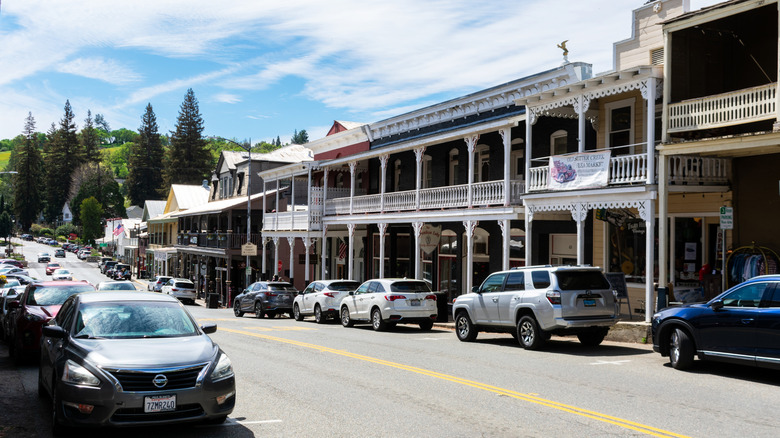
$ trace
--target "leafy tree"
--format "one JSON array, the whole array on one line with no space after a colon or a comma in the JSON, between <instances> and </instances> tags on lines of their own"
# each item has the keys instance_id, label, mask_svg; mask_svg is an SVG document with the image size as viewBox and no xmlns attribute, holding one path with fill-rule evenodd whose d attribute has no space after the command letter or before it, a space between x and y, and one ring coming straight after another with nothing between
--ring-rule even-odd
<instances>
[{"instance_id":1,"label":"leafy tree","mask_svg":"<svg viewBox=\"0 0 780 438\"><path fill-rule=\"evenodd\" d=\"M70 223L65 223L65 224L58 226L55 231L55 236L63 236L67 237L71 234L77 234L78 230L74 224Z\"/></svg>"},{"instance_id":2,"label":"leafy tree","mask_svg":"<svg viewBox=\"0 0 780 438\"><path fill-rule=\"evenodd\" d=\"M13 196L15 213L23 230L28 230L36 219L42 208L41 176L43 161L38 145L39 138L35 132L35 120L30 112L25 122L24 134L25 142L15 149L16 161L14 168L18 173L13 175L14 189Z\"/></svg>"},{"instance_id":3,"label":"leafy tree","mask_svg":"<svg viewBox=\"0 0 780 438\"><path fill-rule=\"evenodd\" d=\"M128 172L128 164L131 148L134 147L134 143L130 142L110 150L104 151L102 163L106 168L111 169L115 177L122 179L127 178Z\"/></svg>"},{"instance_id":4,"label":"leafy tree","mask_svg":"<svg viewBox=\"0 0 780 438\"><path fill-rule=\"evenodd\" d=\"M82 236L83 240L92 244L94 244L96 238L98 238L102 233L101 222L104 212L102 205L94 197L90 197L81 201L80 210L80 216L79 216L83 231Z\"/></svg>"},{"instance_id":5,"label":"leafy tree","mask_svg":"<svg viewBox=\"0 0 780 438\"><path fill-rule=\"evenodd\" d=\"M165 154L163 174L163 185L160 192L160 196L166 196L172 184L199 184L213 171L213 157L209 150L207 141L202 138L203 126L203 120L200 114L197 100L192 89L188 89L178 115L175 131L171 132L171 144Z\"/></svg>"},{"instance_id":6,"label":"leafy tree","mask_svg":"<svg viewBox=\"0 0 780 438\"><path fill-rule=\"evenodd\" d=\"M11 233L13 225L11 216L7 211L3 211L0 215L0 236L4 237L7 243L8 237Z\"/></svg>"},{"instance_id":7,"label":"leafy tree","mask_svg":"<svg viewBox=\"0 0 780 438\"><path fill-rule=\"evenodd\" d=\"M292 144L297 144L301 145L307 143L308 143L309 139L308 140L308 135L305 129L299 132L296 130L294 131L294 135L292 136L291 141Z\"/></svg>"},{"instance_id":8,"label":"leafy tree","mask_svg":"<svg viewBox=\"0 0 780 438\"><path fill-rule=\"evenodd\" d=\"M95 165L89 164L84 164L77 169L74 173L70 205L74 218L74 223L77 225L81 224L80 219L80 210L82 201L88 198L92 197L103 200L104 217L126 217L126 212L124 204L125 200L119 185L114 179L110 168L105 167L101 168Z\"/></svg>"},{"instance_id":9,"label":"leafy tree","mask_svg":"<svg viewBox=\"0 0 780 438\"><path fill-rule=\"evenodd\" d=\"M44 211L44 218L51 223L57 220L66 201L71 188L71 176L73 171L84 160L83 151L79 144L74 117L69 101L66 101L64 116L51 141L48 152L45 157L44 162L46 169L45 183L46 187L45 195L46 203Z\"/></svg>"},{"instance_id":10,"label":"leafy tree","mask_svg":"<svg viewBox=\"0 0 780 438\"><path fill-rule=\"evenodd\" d=\"M157 191L163 185L162 173L162 164L164 152L158 131L156 117L151 104L149 103L142 118L142 123L139 129L139 135L137 143L132 143L129 149L128 174L125 184L131 205L143 205L145 200L161 199Z\"/></svg>"},{"instance_id":11,"label":"leafy tree","mask_svg":"<svg viewBox=\"0 0 780 438\"><path fill-rule=\"evenodd\" d=\"M119 129L110 132L113 138L113 144L122 144L137 141L138 133L134 131L124 128Z\"/></svg>"}]
</instances>

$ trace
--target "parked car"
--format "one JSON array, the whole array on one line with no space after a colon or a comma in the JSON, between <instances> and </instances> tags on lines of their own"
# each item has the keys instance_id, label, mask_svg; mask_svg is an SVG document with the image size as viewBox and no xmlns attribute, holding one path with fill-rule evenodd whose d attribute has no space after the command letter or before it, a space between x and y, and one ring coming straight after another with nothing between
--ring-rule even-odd
<instances>
[{"instance_id":1,"label":"parked car","mask_svg":"<svg viewBox=\"0 0 780 438\"><path fill-rule=\"evenodd\" d=\"M97 284L97 290L128 290L132 291L137 290L135 286L132 282L128 281L105 281Z\"/></svg>"},{"instance_id":2,"label":"parked car","mask_svg":"<svg viewBox=\"0 0 780 438\"><path fill-rule=\"evenodd\" d=\"M133 425L156 426L186 422L222 423L234 409L236 396L235 377L230 359L208 335L216 332L217 324L210 323L199 326L191 315L172 297L144 292L110 291L78 294L67 299L53 325L45 326L40 361L39 393L52 399L53 433L58 434L69 426L124 426Z\"/></svg>"},{"instance_id":3,"label":"parked car","mask_svg":"<svg viewBox=\"0 0 780 438\"><path fill-rule=\"evenodd\" d=\"M101 268L101 273L106 274L107 276L107 272L115 266L118 262L119 261L110 260L105 262L104 263Z\"/></svg>"},{"instance_id":4,"label":"parked car","mask_svg":"<svg viewBox=\"0 0 780 438\"><path fill-rule=\"evenodd\" d=\"M28 241L32 241L33 240L33 236L30 234L22 234L21 237L24 240Z\"/></svg>"},{"instance_id":5,"label":"parked car","mask_svg":"<svg viewBox=\"0 0 780 438\"><path fill-rule=\"evenodd\" d=\"M112 260L112 257L108 257L104 256L105 257L101 257L98 263L98 267L102 270L103 267L106 262Z\"/></svg>"},{"instance_id":6,"label":"parked car","mask_svg":"<svg viewBox=\"0 0 780 438\"><path fill-rule=\"evenodd\" d=\"M196 297L196 289L194 284L190 280L181 278L171 278L161 289L161 293L171 295L184 302L189 302L190 304L194 304Z\"/></svg>"},{"instance_id":7,"label":"parked car","mask_svg":"<svg viewBox=\"0 0 780 438\"><path fill-rule=\"evenodd\" d=\"M0 339L6 339L6 319L5 317L7 309L6 304L6 297L14 298L15 297L24 290L24 286L16 279L8 279L7 281L0 290Z\"/></svg>"},{"instance_id":8,"label":"parked car","mask_svg":"<svg viewBox=\"0 0 780 438\"><path fill-rule=\"evenodd\" d=\"M54 255L55 257L59 257L63 258L66 257L65 249L60 248L55 250Z\"/></svg>"},{"instance_id":9,"label":"parked car","mask_svg":"<svg viewBox=\"0 0 780 438\"><path fill-rule=\"evenodd\" d=\"M40 253L37 255L37 259L38 263L46 263L50 262L51 258L50 254L43 252L45 253Z\"/></svg>"},{"instance_id":10,"label":"parked car","mask_svg":"<svg viewBox=\"0 0 780 438\"><path fill-rule=\"evenodd\" d=\"M61 268L55 270L52 275L52 280L57 281L65 281L63 280L72 281L73 279L73 275L71 271L67 269Z\"/></svg>"},{"instance_id":11,"label":"parked car","mask_svg":"<svg viewBox=\"0 0 780 438\"><path fill-rule=\"evenodd\" d=\"M62 281L49 281L29 284L19 299L9 301L8 306L12 309L10 325L10 335L8 339L9 352L17 363L29 356L39 353L40 343L41 327L55 317L65 299L74 294L82 292L95 290L94 286L84 282Z\"/></svg>"},{"instance_id":12,"label":"parked car","mask_svg":"<svg viewBox=\"0 0 780 438\"><path fill-rule=\"evenodd\" d=\"M29 276L29 271L26 269L22 268L18 268L14 266L10 265L5 265L6 267L0 268L0 275L25 275Z\"/></svg>"},{"instance_id":13,"label":"parked car","mask_svg":"<svg viewBox=\"0 0 780 438\"><path fill-rule=\"evenodd\" d=\"M696 355L698 359L737 363L768 368L780 369L780 344L776 341L780 335L780 275L766 275L752 278L731 288L705 303L696 303L663 309L652 316L653 349L663 356L669 356L672 367L681 370L688 369L693 365Z\"/></svg>"},{"instance_id":14,"label":"parked car","mask_svg":"<svg viewBox=\"0 0 780 438\"><path fill-rule=\"evenodd\" d=\"M327 319L338 317L341 300L347 295L349 291L354 291L360 286L360 282L349 280L321 280L310 283L300 294L295 296L293 304L293 310L294 318L298 321L303 320L305 316L313 315L316 323L324 323Z\"/></svg>"},{"instance_id":15,"label":"parked car","mask_svg":"<svg viewBox=\"0 0 780 438\"><path fill-rule=\"evenodd\" d=\"M158 275L147 285L147 289L151 291L160 292L163 285L169 281L173 277L167 276Z\"/></svg>"},{"instance_id":16,"label":"parked car","mask_svg":"<svg viewBox=\"0 0 780 438\"><path fill-rule=\"evenodd\" d=\"M23 268L24 267L22 262L18 260L14 259L0 259L0 268L3 268L8 267L4 265L11 265L19 268Z\"/></svg>"},{"instance_id":17,"label":"parked car","mask_svg":"<svg viewBox=\"0 0 780 438\"><path fill-rule=\"evenodd\" d=\"M272 318L281 313L287 313L293 318L293 301L295 296L298 292L293 285L288 282L261 281L250 284L248 288L234 298L234 312L235 316L240 317L247 313L254 313L257 318L262 318L266 316Z\"/></svg>"},{"instance_id":18,"label":"parked car","mask_svg":"<svg viewBox=\"0 0 780 438\"><path fill-rule=\"evenodd\" d=\"M84 249L80 249L77 254L78 259L83 260L90 256L91 252L90 250Z\"/></svg>"},{"instance_id":19,"label":"parked car","mask_svg":"<svg viewBox=\"0 0 780 438\"><path fill-rule=\"evenodd\" d=\"M342 300L340 307L340 317L343 327L350 327L359 322L371 323L374 330L379 331L385 330L394 326L398 323L418 324L422 330L430 330L437 317L437 309L436 296L425 281L413 279L389 279L377 279L369 280L360 285L354 292L349 292Z\"/></svg>"},{"instance_id":20,"label":"parked car","mask_svg":"<svg viewBox=\"0 0 780 438\"><path fill-rule=\"evenodd\" d=\"M555 266L547 265L522 267L490 274L474 292L458 296L453 304L456 336L462 341L474 341L479 331L512 333L522 347L528 349L540 349L551 335L576 335L582 344L590 346L600 345L610 328L618 321L618 310L616 306L616 294L600 268L585 266Z\"/></svg>"},{"instance_id":21,"label":"parked car","mask_svg":"<svg viewBox=\"0 0 780 438\"><path fill-rule=\"evenodd\" d=\"M131 266L127 264L117 263L114 267L112 271L112 275L110 277L116 280L130 280L132 276Z\"/></svg>"},{"instance_id":22,"label":"parked car","mask_svg":"<svg viewBox=\"0 0 780 438\"><path fill-rule=\"evenodd\" d=\"M59 263L55 262L51 262L49 263L48 263L45 269L46 273L46 275L52 275L53 272L58 269L62 267Z\"/></svg>"}]
</instances>

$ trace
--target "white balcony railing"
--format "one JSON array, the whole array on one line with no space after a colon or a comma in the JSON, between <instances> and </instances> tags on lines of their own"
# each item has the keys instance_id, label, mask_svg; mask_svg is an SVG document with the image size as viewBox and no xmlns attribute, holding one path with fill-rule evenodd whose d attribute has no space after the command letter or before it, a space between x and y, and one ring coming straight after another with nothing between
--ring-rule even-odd
<instances>
[{"instance_id":1,"label":"white balcony railing","mask_svg":"<svg viewBox=\"0 0 780 438\"><path fill-rule=\"evenodd\" d=\"M668 105L669 117L669 125L668 132L680 132L729 126L776 118L776 104L777 82L765 85L701 98L686 100L681 102Z\"/></svg>"},{"instance_id":2,"label":"white balcony railing","mask_svg":"<svg viewBox=\"0 0 780 438\"><path fill-rule=\"evenodd\" d=\"M263 217L263 231L303 231L307 230L314 231L321 230L322 222L322 214L321 210L315 209L311 211L302 211L270 213L266 213Z\"/></svg>"}]
</instances>

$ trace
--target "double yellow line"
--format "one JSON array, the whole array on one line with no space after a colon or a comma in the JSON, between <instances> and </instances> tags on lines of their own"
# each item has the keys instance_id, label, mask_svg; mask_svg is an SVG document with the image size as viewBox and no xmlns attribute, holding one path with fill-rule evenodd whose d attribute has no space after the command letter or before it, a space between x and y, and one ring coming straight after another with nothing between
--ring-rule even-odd
<instances>
[{"instance_id":1,"label":"double yellow line","mask_svg":"<svg viewBox=\"0 0 780 438\"><path fill-rule=\"evenodd\" d=\"M394 368L452 382L501 395L510 397L561 411L607 423L653 436L662 437L672 437L685 438L686 436L639 423L549 400L530 394L526 394L482 383L412 366L331 348L309 343L246 331L226 328L220 328L220 330L288 344L360 360Z\"/></svg>"}]
</instances>

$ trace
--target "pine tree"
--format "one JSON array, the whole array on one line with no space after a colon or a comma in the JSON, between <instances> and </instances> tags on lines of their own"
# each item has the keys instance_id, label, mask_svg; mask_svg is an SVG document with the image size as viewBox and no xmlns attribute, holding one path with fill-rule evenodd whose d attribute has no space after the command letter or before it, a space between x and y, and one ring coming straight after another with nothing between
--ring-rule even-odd
<instances>
[{"instance_id":1,"label":"pine tree","mask_svg":"<svg viewBox=\"0 0 780 438\"><path fill-rule=\"evenodd\" d=\"M99 137L91 114L91 110L88 110L88 114L81 132L81 143L84 155L84 158L87 163L99 163L100 159L99 141Z\"/></svg>"},{"instance_id":2,"label":"pine tree","mask_svg":"<svg viewBox=\"0 0 780 438\"><path fill-rule=\"evenodd\" d=\"M203 121L199 111L198 102L192 89L188 89L180 109L175 131L171 132L170 147L166 150L164 162L163 177L163 185L159 195L166 196L172 184L200 184L212 171L214 159L210 152L207 141L202 138L203 126Z\"/></svg>"},{"instance_id":3,"label":"pine tree","mask_svg":"<svg viewBox=\"0 0 780 438\"><path fill-rule=\"evenodd\" d=\"M277 147L281 147L281 141L279 136L278 135L275 142L275 146Z\"/></svg>"},{"instance_id":4,"label":"pine tree","mask_svg":"<svg viewBox=\"0 0 780 438\"><path fill-rule=\"evenodd\" d=\"M157 191L163 184L163 180L161 164L163 160L164 154L155 114L151 104L149 103L142 118L142 124L139 128L139 139L130 147L130 155L128 163L128 175L125 186L132 205L143 205L145 200L162 199Z\"/></svg>"},{"instance_id":5,"label":"pine tree","mask_svg":"<svg viewBox=\"0 0 780 438\"><path fill-rule=\"evenodd\" d=\"M24 143L18 146L16 150L16 162L15 169L18 173L13 175L14 189L13 197L16 216L23 230L27 231L37 218L42 208L41 185L41 174L43 161L37 143L38 137L35 131L35 121L31 113L28 113L24 130Z\"/></svg>"},{"instance_id":6,"label":"pine tree","mask_svg":"<svg viewBox=\"0 0 780 438\"><path fill-rule=\"evenodd\" d=\"M308 143L308 134L305 129L299 132L295 129L294 134L291 139L291 143L294 144L302 145L303 144Z\"/></svg>"},{"instance_id":7,"label":"pine tree","mask_svg":"<svg viewBox=\"0 0 780 438\"><path fill-rule=\"evenodd\" d=\"M71 186L71 176L74 169L83 162L84 158L83 150L80 146L73 114L69 101L66 101L64 116L55 132L51 136L47 154L44 159L46 170L45 184L46 182L44 218L47 222L54 223L58 218L70 192Z\"/></svg>"},{"instance_id":8,"label":"pine tree","mask_svg":"<svg viewBox=\"0 0 780 438\"><path fill-rule=\"evenodd\" d=\"M111 133L111 131L110 127L108 123L103 116L103 115L99 113L95 115L95 121L94 119L95 126L99 129L101 129L107 133Z\"/></svg>"}]
</instances>

